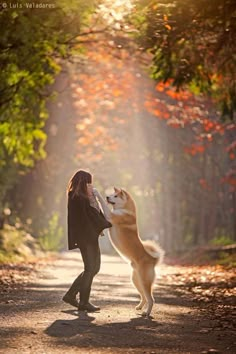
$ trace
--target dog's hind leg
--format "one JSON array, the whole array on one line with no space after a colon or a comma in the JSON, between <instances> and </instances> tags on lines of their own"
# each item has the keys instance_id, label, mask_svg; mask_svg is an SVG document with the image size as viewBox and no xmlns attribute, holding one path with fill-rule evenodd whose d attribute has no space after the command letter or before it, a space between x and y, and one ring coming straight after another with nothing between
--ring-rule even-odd
<instances>
[{"instance_id":1,"label":"dog's hind leg","mask_svg":"<svg viewBox=\"0 0 236 354\"><path fill-rule=\"evenodd\" d=\"M132 277L132 281L134 285L137 289L139 293L141 298L140 303L136 306L136 310L141 310L145 304L146 302L144 292L139 279L137 271L134 268L133 270Z\"/></svg>"},{"instance_id":2,"label":"dog's hind leg","mask_svg":"<svg viewBox=\"0 0 236 354\"><path fill-rule=\"evenodd\" d=\"M152 290L153 284L155 277L155 270L153 265L147 264L140 270L139 274L140 282L142 285L144 295L146 299L147 305L147 309L141 314L144 316L150 316L151 311L154 303L154 299L152 294Z\"/></svg>"}]
</instances>

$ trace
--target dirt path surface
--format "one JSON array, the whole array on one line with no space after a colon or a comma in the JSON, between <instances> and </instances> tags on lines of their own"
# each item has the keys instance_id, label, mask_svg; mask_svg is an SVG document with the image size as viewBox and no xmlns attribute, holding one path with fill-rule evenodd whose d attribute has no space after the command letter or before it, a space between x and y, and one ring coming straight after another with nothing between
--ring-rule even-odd
<instances>
[{"instance_id":1,"label":"dirt path surface","mask_svg":"<svg viewBox=\"0 0 236 354\"><path fill-rule=\"evenodd\" d=\"M100 312L89 314L80 312L61 301L62 296L73 280L82 269L79 252L72 252L63 254L58 258L49 262L46 267L40 267L37 273L20 286L15 285L9 290L2 293L0 302L1 324L1 332L0 353L13 354L31 353L36 354L47 353L150 353L236 353L234 333L231 326L217 326L215 319L208 315L204 304L200 305L193 297L182 291L173 282L173 275L179 277L179 269L173 266L167 266L163 265L157 269L157 279L154 293L156 302L153 312L153 319L146 319L134 310L138 300L137 294L130 281L130 270L128 265L118 257L103 256L101 271L94 281L91 300L102 308Z\"/></svg>"}]
</instances>

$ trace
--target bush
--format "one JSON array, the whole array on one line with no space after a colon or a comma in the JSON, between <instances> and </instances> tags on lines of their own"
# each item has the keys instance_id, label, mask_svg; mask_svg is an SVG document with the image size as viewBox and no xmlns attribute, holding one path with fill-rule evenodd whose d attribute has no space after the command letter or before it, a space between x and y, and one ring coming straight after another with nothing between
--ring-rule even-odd
<instances>
[{"instance_id":1,"label":"bush","mask_svg":"<svg viewBox=\"0 0 236 354\"><path fill-rule=\"evenodd\" d=\"M210 241L210 244L214 246L226 246L234 243L234 242L229 236L225 236L221 235L223 236L218 236L214 238Z\"/></svg>"},{"instance_id":2,"label":"bush","mask_svg":"<svg viewBox=\"0 0 236 354\"><path fill-rule=\"evenodd\" d=\"M37 240L24 230L17 229L15 226L5 225L3 230L0 230L0 263L19 262L17 261L28 260L35 256L42 256L42 252L38 243Z\"/></svg>"},{"instance_id":3,"label":"bush","mask_svg":"<svg viewBox=\"0 0 236 354\"><path fill-rule=\"evenodd\" d=\"M39 242L41 246L44 251L58 251L62 249L63 243L62 241L63 237L63 229L59 224L59 214L55 212L54 212L51 218L48 223L48 227L41 231L39 237Z\"/></svg>"}]
</instances>

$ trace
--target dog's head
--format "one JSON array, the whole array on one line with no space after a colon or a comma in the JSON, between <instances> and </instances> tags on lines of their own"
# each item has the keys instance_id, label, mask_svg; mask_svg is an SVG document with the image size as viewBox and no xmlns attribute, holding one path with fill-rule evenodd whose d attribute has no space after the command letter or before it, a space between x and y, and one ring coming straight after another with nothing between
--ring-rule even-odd
<instances>
[{"instance_id":1,"label":"dog's head","mask_svg":"<svg viewBox=\"0 0 236 354\"><path fill-rule=\"evenodd\" d=\"M114 187L114 193L106 197L108 203L112 204L113 208L116 209L123 209L125 208L130 197L129 196L127 192L122 189L117 189L119 188Z\"/></svg>"}]
</instances>

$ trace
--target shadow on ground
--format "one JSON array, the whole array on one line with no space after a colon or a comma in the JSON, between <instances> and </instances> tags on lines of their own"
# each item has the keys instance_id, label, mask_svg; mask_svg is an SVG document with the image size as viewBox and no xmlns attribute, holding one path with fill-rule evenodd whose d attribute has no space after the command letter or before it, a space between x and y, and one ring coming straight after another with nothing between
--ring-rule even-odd
<instances>
[{"instance_id":1,"label":"shadow on ground","mask_svg":"<svg viewBox=\"0 0 236 354\"><path fill-rule=\"evenodd\" d=\"M7 353L26 353L25 346L29 346L29 353L40 353L50 347L49 353L101 352L114 353L166 353L170 354L179 353L199 353L214 348L220 353L234 353L233 346L233 335L230 331L224 332L215 331L208 318L198 311L199 306L204 306L192 300L190 296L182 292L183 285L178 286L159 277L154 293L156 302L153 311L153 319L144 318L134 310L139 300L137 293L130 283L129 267L120 266L119 260L107 259L103 271L95 280L91 299L103 309L99 312L93 314L81 313L61 301L64 293L68 288L74 275L72 271L75 267L75 260L69 259L70 264L63 265L67 272L62 274L61 263L50 266L49 271L41 274L41 278L23 286L15 286L7 292L2 293L0 304L0 312L2 316L0 351ZM110 268L114 265L118 266L113 273ZM25 349L19 349L19 342L21 346ZM66 276L70 274L70 280Z\"/></svg>"}]
</instances>

